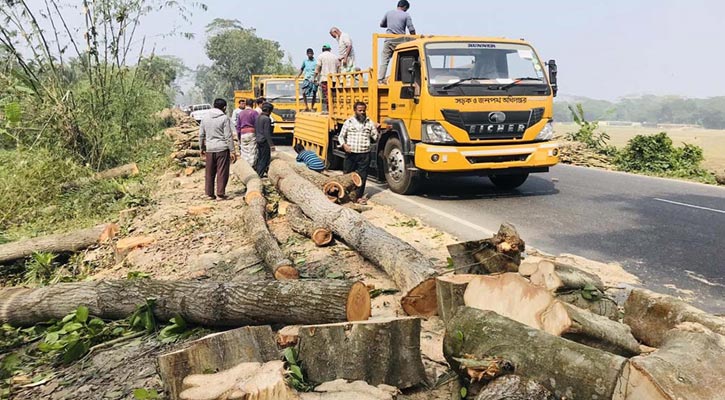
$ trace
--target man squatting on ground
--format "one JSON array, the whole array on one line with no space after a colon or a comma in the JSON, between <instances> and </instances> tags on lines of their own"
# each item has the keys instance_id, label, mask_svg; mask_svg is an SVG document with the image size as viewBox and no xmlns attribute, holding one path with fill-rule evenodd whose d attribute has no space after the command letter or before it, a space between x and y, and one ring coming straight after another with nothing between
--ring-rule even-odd
<instances>
[{"instance_id":1,"label":"man squatting on ground","mask_svg":"<svg viewBox=\"0 0 725 400\"><path fill-rule=\"evenodd\" d=\"M378 139L378 130L376 124L369 119L366 114L366 104L358 101L354 105L355 115L345 121L339 135L340 146L347 154L343 166L344 173L357 172L363 182L356 192L359 203L365 203L366 201L364 196L367 176L367 172L370 162L370 145Z\"/></svg>"},{"instance_id":2,"label":"man squatting on ground","mask_svg":"<svg viewBox=\"0 0 725 400\"><path fill-rule=\"evenodd\" d=\"M199 142L202 156L205 157L205 194L212 199L227 199L225 192L229 177L230 164L236 162L237 156L235 152L231 122L226 113L227 102L223 99L218 98L214 100L213 108L202 120L200 125ZM216 193L215 190L215 177L216 179Z\"/></svg>"}]
</instances>

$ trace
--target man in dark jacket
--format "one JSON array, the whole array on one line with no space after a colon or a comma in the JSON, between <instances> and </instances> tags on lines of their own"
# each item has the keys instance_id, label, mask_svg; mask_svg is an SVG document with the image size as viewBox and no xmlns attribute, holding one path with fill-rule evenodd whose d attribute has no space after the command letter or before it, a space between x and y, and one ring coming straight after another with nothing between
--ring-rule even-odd
<instances>
[{"instance_id":1,"label":"man in dark jacket","mask_svg":"<svg viewBox=\"0 0 725 400\"><path fill-rule=\"evenodd\" d=\"M272 104L268 102L264 102L261 107L262 112L257 119L255 125L255 132L258 151L257 159L255 169L260 178L266 173L271 161L271 151L275 151L276 149L272 140L272 136L273 130L270 115L274 108Z\"/></svg>"},{"instance_id":2,"label":"man in dark jacket","mask_svg":"<svg viewBox=\"0 0 725 400\"><path fill-rule=\"evenodd\" d=\"M212 199L226 199L225 189L229 178L230 163L236 162L237 157L234 146L232 124L226 113L226 100L218 98L214 100L214 107L202 120L200 125L199 142L202 155L205 159L205 194ZM215 176L217 186L215 191Z\"/></svg>"}]
</instances>

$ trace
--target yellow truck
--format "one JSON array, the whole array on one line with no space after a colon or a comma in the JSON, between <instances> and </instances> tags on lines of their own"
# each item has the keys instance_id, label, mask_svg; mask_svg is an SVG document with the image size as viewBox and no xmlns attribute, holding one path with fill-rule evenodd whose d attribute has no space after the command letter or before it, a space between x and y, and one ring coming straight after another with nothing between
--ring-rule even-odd
<instances>
[{"instance_id":1,"label":"yellow truck","mask_svg":"<svg viewBox=\"0 0 725 400\"><path fill-rule=\"evenodd\" d=\"M544 65L532 46L525 41L500 38L374 34L373 39L373 65L378 66L378 48L384 38L398 40L386 80L378 82L377 66L370 70L330 75L328 89L328 114L301 112L297 114L294 141L319 154L330 168L339 168L346 154L339 148L338 135L345 120L354 115L353 104L358 101L366 102L368 118L381 124L381 135L373 147L370 167L378 178L386 181L392 191L403 194L413 193L422 179L436 175L486 175L498 188L513 189L524 183L530 173L546 171L558 162L558 144L552 142L553 99L557 90L557 71L554 59Z\"/></svg>"},{"instance_id":2,"label":"yellow truck","mask_svg":"<svg viewBox=\"0 0 725 400\"><path fill-rule=\"evenodd\" d=\"M271 116L274 122L274 130L273 134L279 137L291 138L294 130L294 125L295 117L299 107L297 99L299 95L298 83L293 75L253 75L251 82L252 90L242 91L235 91L235 105L237 105L240 99L256 98L263 97L269 102L274 105L274 110Z\"/></svg>"}]
</instances>

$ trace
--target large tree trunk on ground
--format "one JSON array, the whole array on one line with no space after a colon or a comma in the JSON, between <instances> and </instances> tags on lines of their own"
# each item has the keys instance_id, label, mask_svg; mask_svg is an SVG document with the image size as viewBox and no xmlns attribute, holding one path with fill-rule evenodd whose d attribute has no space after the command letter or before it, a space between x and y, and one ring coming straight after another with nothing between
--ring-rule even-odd
<instances>
[{"instance_id":1,"label":"large tree trunk on ground","mask_svg":"<svg viewBox=\"0 0 725 400\"><path fill-rule=\"evenodd\" d=\"M484 274L506 272L516 272L521 262L521 254L525 249L525 243L519 236L515 228L506 222L500 226L499 231L492 238L449 245L448 250L453 261L456 274Z\"/></svg>"},{"instance_id":2,"label":"large tree trunk on ground","mask_svg":"<svg viewBox=\"0 0 725 400\"><path fill-rule=\"evenodd\" d=\"M640 353L639 345L632 335L628 326L559 301L548 291L532 284L515 272L499 275L477 276L470 280L464 295L464 302L466 306L492 311L534 328L541 329L553 335L560 336L587 345L628 357Z\"/></svg>"},{"instance_id":3,"label":"large tree trunk on ground","mask_svg":"<svg viewBox=\"0 0 725 400\"><path fill-rule=\"evenodd\" d=\"M523 276L528 276L532 283L545 288L551 291L567 291L583 289L589 286L592 286L603 293L605 289L603 282L597 275L584 271L580 269L563 263L546 260L541 260L536 266L536 270L529 274L528 271L519 271Z\"/></svg>"},{"instance_id":4,"label":"large tree trunk on ground","mask_svg":"<svg viewBox=\"0 0 725 400\"><path fill-rule=\"evenodd\" d=\"M155 298L154 315L160 320L168 320L178 314L189 323L207 326L236 327L245 325L326 323L368 319L370 315L370 296L364 283L339 280L325 280L242 282L235 283L195 281L120 280L107 281L64 283L34 289L12 288L0 292L0 323L8 323L15 326L28 326L53 319L60 319L72 312L80 305L88 306L91 315L106 319L123 319L130 315L149 298Z\"/></svg>"},{"instance_id":5,"label":"large tree trunk on ground","mask_svg":"<svg viewBox=\"0 0 725 400\"><path fill-rule=\"evenodd\" d=\"M582 309L587 310L593 313L607 318L613 321L619 321L620 318L618 305L615 301L609 298L605 297L590 300L583 298L581 292L577 291L572 293L564 293L556 294L556 298L561 301L565 302Z\"/></svg>"},{"instance_id":6,"label":"large tree trunk on ground","mask_svg":"<svg viewBox=\"0 0 725 400\"><path fill-rule=\"evenodd\" d=\"M272 160L269 176L286 198L300 206L306 215L316 222L331 230L360 254L387 273L401 291L405 294L402 300L403 310L410 315L432 315L436 313L435 270L430 260L423 255L409 244L395 237L384 230L374 226L358 213L327 201L324 195L312 184L295 173L284 160Z\"/></svg>"},{"instance_id":7,"label":"large tree trunk on ground","mask_svg":"<svg viewBox=\"0 0 725 400\"><path fill-rule=\"evenodd\" d=\"M665 335L661 348L649 355L636 357L630 360L629 369L624 373L628 378L624 399L629 400L649 399L656 400L699 400L722 399L725 395L725 362L725 338L696 323L685 322L672 329Z\"/></svg>"},{"instance_id":8,"label":"large tree trunk on ground","mask_svg":"<svg viewBox=\"0 0 725 400\"><path fill-rule=\"evenodd\" d=\"M139 174L139 170L136 163L131 163L96 173L90 177L81 178L75 181L66 183L61 186L61 191L66 191L79 188L93 182L101 180L134 176Z\"/></svg>"},{"instance_id":9,"label":"large tree trunk on ground","mask_svg":"<svg viewBox=\"0 0 725 400\"><path fill-rule=\"evenodd\" d=\"M630 326L635 337L648 346L659 347L667 332L682 322L696 322L721 335L725 335L725 319L709 314L673 297L656 293L643 289L633 289L625 303L624 323Z\"/></svg>"},{"instance_id":10,"label":"large tree trunk on ground","mask_svg":"<svg viewBox=\"0 0 725 400\"><path fill-rule=\"evenodd\" d=\"M314 222L304 215L300 207L294 204L290 204L287 208L286 216L288 224L289 224L293 231L312 239L316 246L325 246L331 243L333 238L332 232L328 229L321 226L317 226Z\"/></svg>"},{"instance_id":11,"label":"large tree trunk on ground","mask_svg":"<svg viewBox=\"0 0 725 400\"><path fill-rule=\"evenodd\" d=\"M425 373L420 354L420 318L385 318L353 323L343 323L299 327L299 358L302 362L307 379L315 384L337 379L362 380L374 385L385 384L403 388L411 387L425 381Z\"/></svg>"},{"instance_id":12,"label":"large tree trunk on ground","mask_svg":"<svg viewBox=\"0 0 725 400\"><path fill-rule=\"evenodd\" d=\"M112 238L118 233L119 228L116 224L110 223L84 229L78 230L66 233L56 234L8 243L0 245L0 265L5 263L30 256L35 252L48 252L52 253L75 252Z\"/></svg>"},{"instance_id":13,"label":"large tree trunk on ground","mask_svg":"<svg viewBox=\"0 0 725 400\"><path fill-rule=\"evenodd\" d=\"M230 369L212 374L200 374L187 376L183 381L185 390L180 395L180 399L185 400L293 400L297 398L295 392L287 386L284 377L285 370L283 361L275 360L263 364L255 362L242 363Z\"/></svg>"},{"instance_id":14,"label":"large tree trunk on ground","mask_svg":"<svg viewBox=\"0 0 725 400\"><path fill-rule=\"evenodd\" d=\"M350 200L354 200L354 190L362 185L362 180L360 176L354 172L347 174L332 176L328 176L311 170L303 164L296 162L296 158L292 155L287 153L277 153L274 157L288 163L289 166L302 177L311 182L321 189L330 201L340 203L344 203Z\"/></svg>"},{"instance_id":15,"label":"large tree trunk on ground","mask_svg":"<svg viewBox=\"0 0 725 400\"><path fill-rule=\"evenodd\" d=\"M270 232L266 223L266 200L262 192L262 186L260 178L245 160L241 159L232 165L232 172L246 185L245 201L247 205L242 212L245 230L253 242L258 253L263 259L275 278L279 280L286 279L299 279L299 273L293 265L292 261L287 258L281 250L275 238Z\"/></svg>"},{"instance_id":16,"label":"large tree trunk on ground","mask_svg":"<svg viewBox=\"0 0 725 400\"><path fill-rule=\"evenodd\" d=\"M183 389L183 379L190 375L230 369L243 362L265 362L280 359L281 354L276 345L273 332L269 326L261 326L257 327L245 327L223 332L215 333L186 344L184 349L162 355L158 358L159 374L166 388L165 393L171 400L176 400Z\"/></svg>"},{"instance_id":17,"label":"large tree trunk on ground","mask_svg":"<svg viewBox=\"0 0 725 400\"><path fill-rule=\"evenodd\" d=\"M618 386L620 373L625 365L625 358L551 335L541 330L530 327L492 312L463 307L449 320L444 338L444 354L454 371L465 374L456 358L472 358L482 360L494 358L501 358L514 364L514 373L537 382L553 392L556 396L571 399L610 399Z\"/></svg>"},{"instance_id":18,"label":"large tree trunk on ground","mask_svg":"<svg viewBox=\"0 0 725 400\"><path fill-rule=\"evenodd\" d=\"M477 395L476 400L556 400L553 394L547 389L534 381L528 380L516 375L506 375L497 378L485 386L481 392Z\"/></svg>"}]
</instances>

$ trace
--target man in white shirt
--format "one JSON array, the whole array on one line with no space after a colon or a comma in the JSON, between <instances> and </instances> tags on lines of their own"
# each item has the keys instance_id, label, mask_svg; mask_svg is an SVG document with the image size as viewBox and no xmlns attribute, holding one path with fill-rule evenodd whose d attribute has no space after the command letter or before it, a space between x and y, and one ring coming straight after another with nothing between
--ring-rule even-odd
<instances>
[{"instance_id":1,"label":"man in white shirt","mask_svg":"<svg viewBox=\"0 0 725 400\"><path fill-rule=\"evenodd\" d=\"M355 70L355 55L352 41L349 34L342 32L338 27L332 27L330 30L330 35L338 41L338 52L341 68L341 72L351 72Z\"/></svg>"},{"instance_id":2,"label":"man in white shirt","mask_svg":"<svg viewBox=\"0 0 725 400\"><path fill-rule=\"evenodd\" d=\"M328 75L338 73L339 71L339 60L335 55L331 53L331 49L330 45L326 44L322 46L322 52L317 59L317 66L316 66L314 82L319 82L321 93L321 101L323 112L327 111L329 105L327 97L328 91Z\"/></svg>"}]
</instances>

